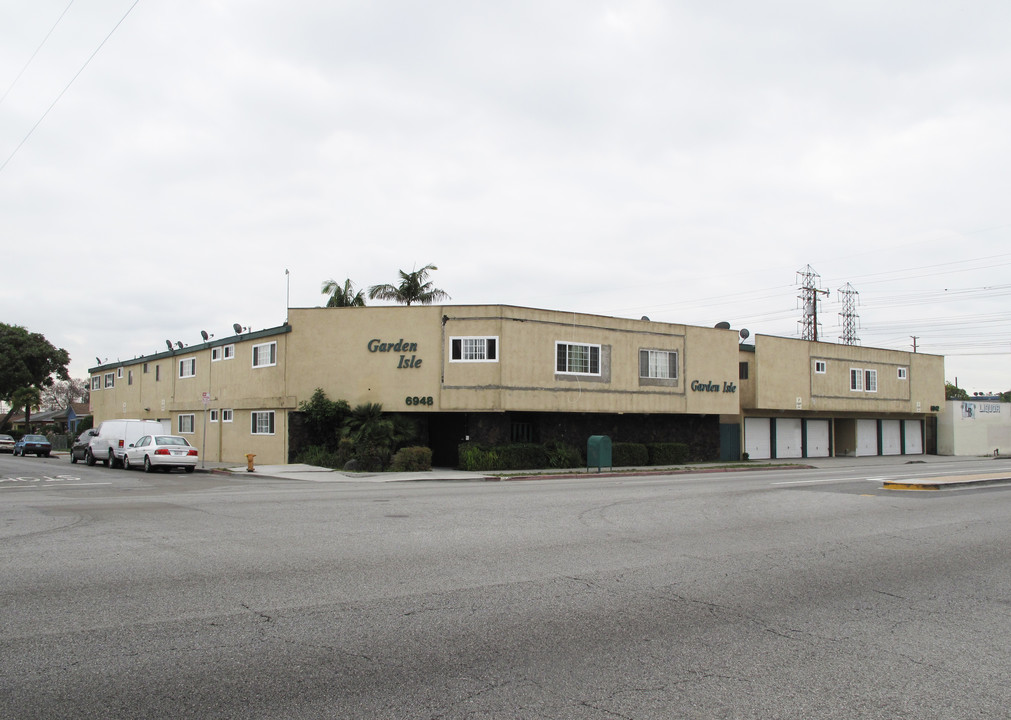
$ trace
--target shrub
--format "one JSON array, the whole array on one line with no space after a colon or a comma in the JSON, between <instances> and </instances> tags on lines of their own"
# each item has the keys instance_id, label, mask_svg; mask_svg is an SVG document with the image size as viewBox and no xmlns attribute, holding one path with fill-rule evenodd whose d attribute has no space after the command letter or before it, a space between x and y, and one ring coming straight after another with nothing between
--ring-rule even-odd
<instances>
[{"instance_id":1,"label":"shrub","mask_svg":"<svg viewBox=\"0 0 1011 720\"><path fill-rule=\"evenodd\" d=\"M614 443L612 447L612 461L614 466L618 467L645 466L649 464L649 454L646 445L637 443Z\"/></svg>"},{"instance_id":2,"label":"shrub","mask_svg":"<svg viewBox=\"0 0 1011 720\"><path fill-rule=\"evenodd\" d=\"M459 459L458 464L460 469L470 471L483 471L487 470L498 469L499 458L497 453L492 449L485 448L478 444L467 442L459 445L458 450L458 455Z\"/></svg>"},{"instance_id":3,"label":"shrub","mask_svg":"<svg viewBox=\"0 0 1011 720\"><path fill-rule=\"evenodd\" d=\"M548 462L548 467L559 469L579 467L584 466L585 462L582 453L576 447L560 441L549 441L544 447Z\"/></svg>"},{"instance_id":4,"label":"shrub","mask_svg":"<svg viewBox=\"0 0 1011 720\"><path fill-rule=\"evenodd\" d=\"M684 463L688 460L689 449L688 445L684 443L650 443L646 445L649 459L649 465L675 465Z\"/></svg>"},{"instance_id":5,"label":"shrub","mask_svg":"<svg viewBox=\"0 0 1011 720\"><path fill-rule=\"evenodd\" d=\"M530 443L519 443L494 448L499 457L498 469L509 470L545 468L548 462L548 456L543 446Z\"/></svg>"},{"instance_id":6,"label":"shrub","mask_svg":"<svg viewBox=\"0 0 1011 720\"><path fill-rule=\"evenodd\" d=\"M336 452L319 445L313 445L305 448L296 455L295 462L320 467L325 467L333 469L341 469L348 458L342 456L340 452Z\"/></svg>"},{"instance_id":7,"label":"shrub","mask_svg":"<svg viewBox=\"0 0 1011 720\"><path fill-rule=\"evenodd\" d=\"M431 470L432 452L430 448L414 446L402 448L396 452L391 461L390 470L396 472L423 471Z\"/></svg>"}]
</instances>

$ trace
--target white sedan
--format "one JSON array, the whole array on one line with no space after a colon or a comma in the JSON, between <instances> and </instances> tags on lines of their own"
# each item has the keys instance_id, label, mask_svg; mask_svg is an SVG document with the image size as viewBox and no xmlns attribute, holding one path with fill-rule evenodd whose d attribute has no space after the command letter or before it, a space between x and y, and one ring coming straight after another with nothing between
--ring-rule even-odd
<instances>
[{"instance_id":1,"label":"white sedan","mask_svg":"<svg viewBox=\"0 0 1011 720\"><path fill-rule=\"evenodd\" d=\"M124 468L143 467L146 473L159 468L169 471L176 467L182 467L187 472L193 472L199 459L198 450L190 445L186 439L180 436L162 435L153 436L147 435L140 438L126 449L123 461Z\"/></svg>"}]
</instances>

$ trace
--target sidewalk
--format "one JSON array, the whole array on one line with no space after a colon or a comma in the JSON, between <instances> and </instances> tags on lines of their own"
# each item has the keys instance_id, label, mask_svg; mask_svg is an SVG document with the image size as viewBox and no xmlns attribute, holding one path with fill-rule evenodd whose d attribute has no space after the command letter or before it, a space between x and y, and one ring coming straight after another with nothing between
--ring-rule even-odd
<instances>
[{"instance_id":1,"label":"sidewalk","mask_svg":"<svg viewBox=\"0 0 1011 720\"><path fill-rule=\"evenodd\" d=\"M632 467L597 469L576 468L565 470L552 469L473 472L444 468L434 468L430 471L395 473L391 472L375 473L347 472L301 464L255 466L253 472L234 464L209 462L197 466L198 472L213 472L241 477L285 479L325 483L372 483L426 481L495 481L600 477L751 471L765 469L853 468L861 467L871 471L874 467L904 465L930 467L932 471L950 467L951 475L883 484L888 489L935 489L1011 483L1011 467L1005 472L967 474L959 471L958 464L977 461L983 458L927 455L906 455L902 456L881 456L789 459L732 463L701 463L668 467ZM1006 459L1002 457L993 459L998 462Z\"/></svg>"}]
</instances>

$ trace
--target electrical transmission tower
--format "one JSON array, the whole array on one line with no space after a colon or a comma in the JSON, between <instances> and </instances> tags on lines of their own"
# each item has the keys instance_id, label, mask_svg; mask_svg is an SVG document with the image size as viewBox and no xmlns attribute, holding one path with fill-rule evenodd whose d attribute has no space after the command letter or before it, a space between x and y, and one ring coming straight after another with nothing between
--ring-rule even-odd
<instances>
[{"instance_id":1,"label":"electrical transmission tower","mask_svg":"<svg viewBox=\"0 0 1011 720\"><path fill-rule=\"evenodd\" d=\"M843 308L839 314L842 319L843 332L840 338L845 345L855 345L859 344L859 338L857 335L857 328L859 325L859 317L856 312L856 307L858 293L849 282L843 287L836 290L841 297Z\"/></svg>"},{"instance_id":2,"label":"electrical transmission tower","mask_svg":"<svg viewBox=\"0 0 1011 720\"><path fill-rule=\"evenodd\" d=\"M819 298L820 295L828 295L829 291L820 288L820 275L809 265L797 272L801 283L799 299L803 310L803 318L799 323L801 327L801 339L818 342L818 334L819 324L817 319Z\"/></svg>"}]
</instances>

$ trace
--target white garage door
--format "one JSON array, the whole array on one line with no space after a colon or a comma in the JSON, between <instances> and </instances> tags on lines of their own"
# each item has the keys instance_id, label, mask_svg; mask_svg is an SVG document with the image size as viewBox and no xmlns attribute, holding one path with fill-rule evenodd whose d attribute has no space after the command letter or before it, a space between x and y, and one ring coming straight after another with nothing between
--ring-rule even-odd
<instances>
[{"instance_id":1,"label":"white garage door","mask_svg":"<svg viewBox=\"0 0 1011 720\"><path fill-rule=\"evenodd\" d=\"M877 421L873 419L858 419L856 428L857 430L856 455L861 456L878 455L877 436Z\"/></svg>"},{"instance_id":2,"label":"white garage door","mask_svg":"<svg viewBox=\"0 0 1011 720\"><path fill-rule=\"evenodd\" d=\"M798 418L778 418L775 425L776 435L776 458L799 458L803 456L802 435L802 421Z\"/></svg>"},{"instance_id":3,"label":"white garage door","mask_svg":"<svg viewBox=\"0 0 1011 720\"><path fill-rule=\"evenodd\" d=\"M881 426L882 435L881 438L882 444L881 455L898 455L902 454L902 434L901 421L897 420L883 420Z\"/></svg>"},{"instance_id":4,"label":"white garage door","mask_svg":"<svg viewBox=\"0 0 1011 720\"><path fill-rule=\"evenodd\" d=\"M916 420L905 420L905 454L924 454L922 434L922 421Z\"/></svg>"},{"instance_id":5,"label":"white garage door","mask_svg":"<svg viewBox=\"0 0 1011 720\"><path fill-rule=\"evenodd\" d=\"M744 450L748 455L750 459L771 459L771 449L770 418L745 418L744 428L745 432L745 446Z\"/></svg>"},{"instance_id":6,"label":"white garage door","mask_svg":"<svg viewBox=\"0 0 1011 720\"><path fill-rule=\"evenodd\" d=\"M828 420L807 420L807 457L829 457L830 442L830 438L829 434L830 424Z\"/></svg>"}]
</instances>

